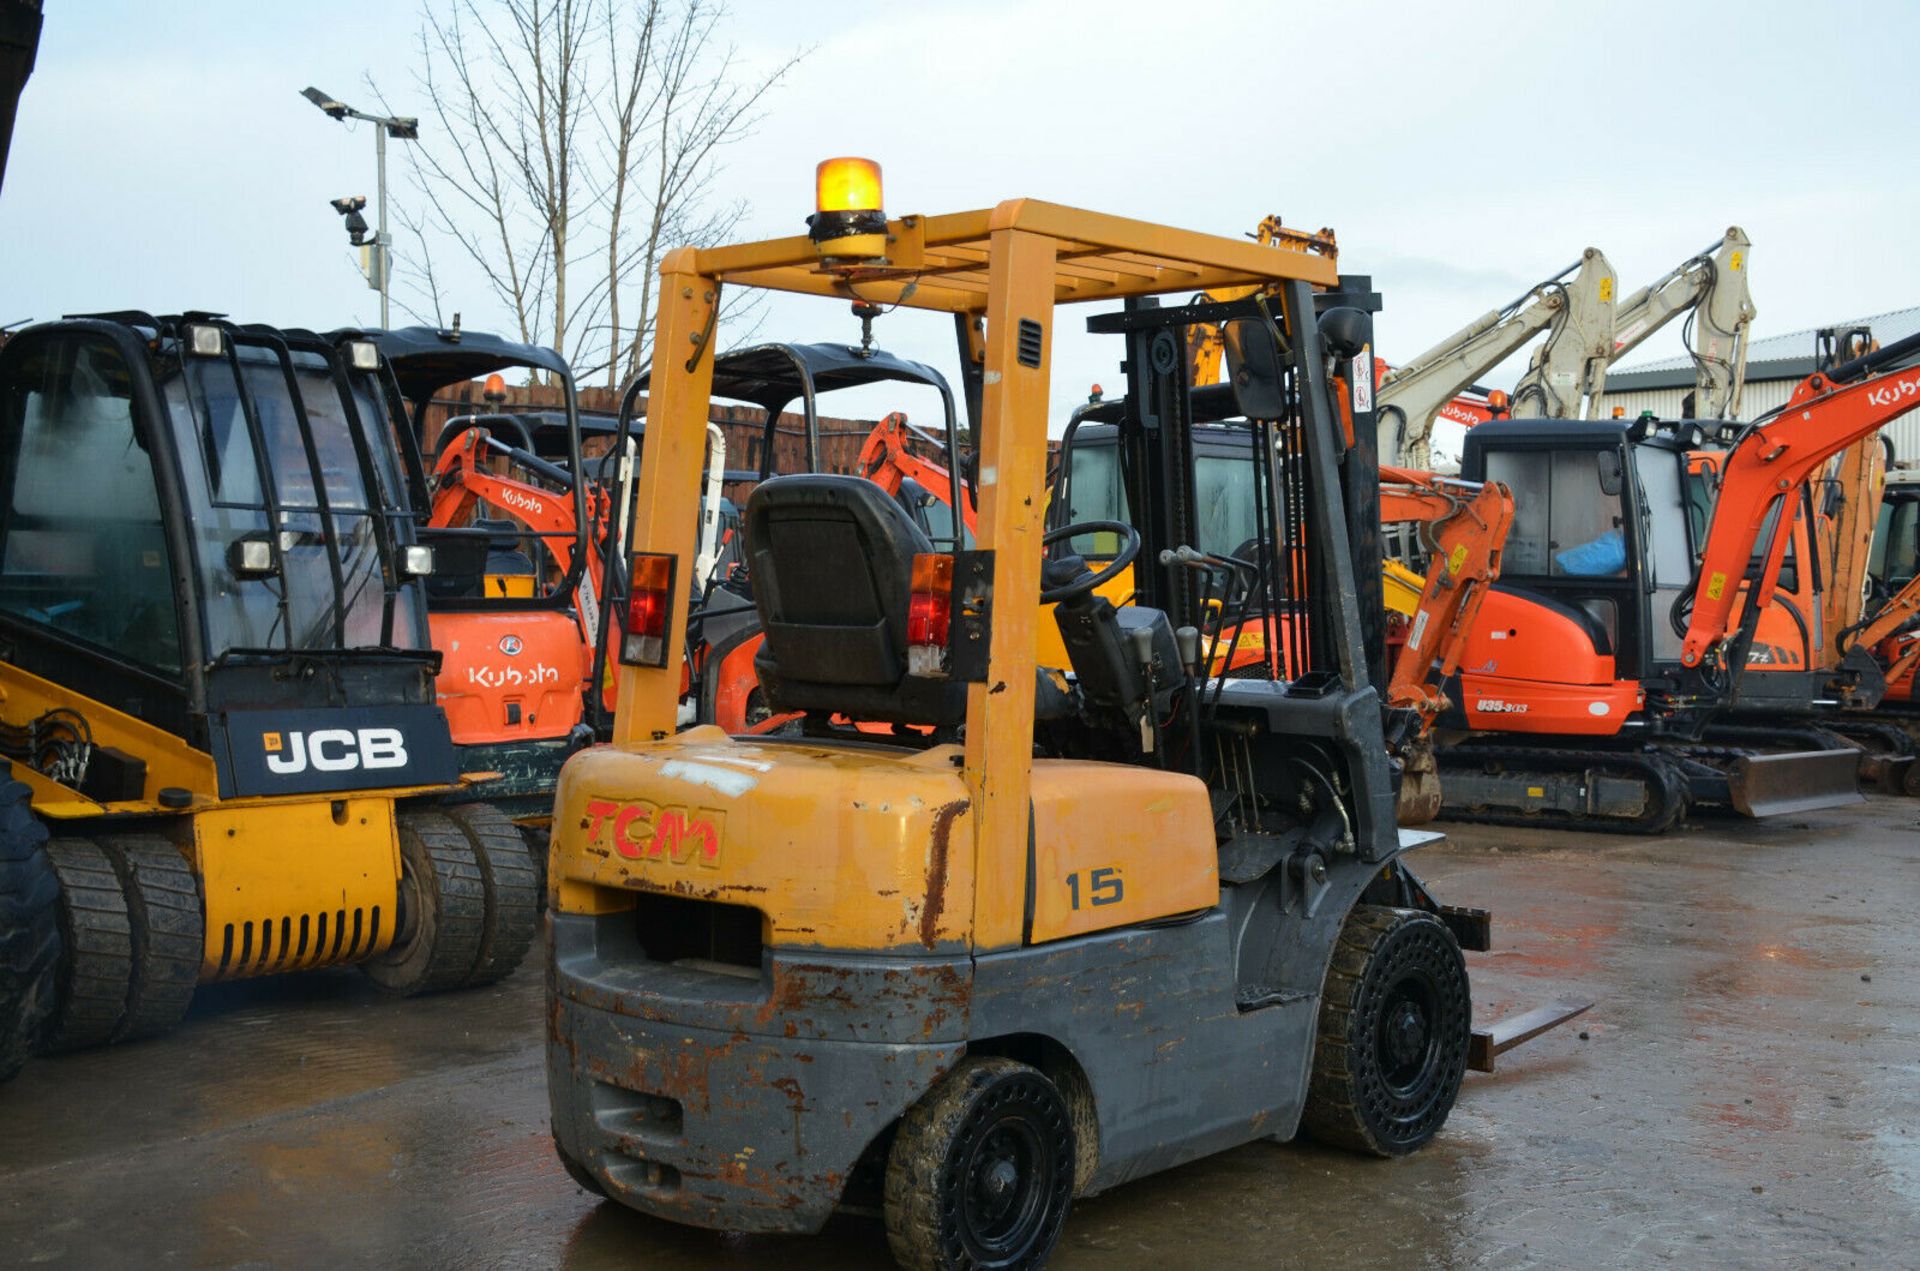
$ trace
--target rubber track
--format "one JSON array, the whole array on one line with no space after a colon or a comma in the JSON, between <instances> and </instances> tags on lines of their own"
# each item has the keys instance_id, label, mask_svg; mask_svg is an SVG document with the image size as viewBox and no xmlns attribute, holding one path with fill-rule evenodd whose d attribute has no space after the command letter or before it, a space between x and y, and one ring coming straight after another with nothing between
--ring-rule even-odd
<instances>
[{"instance_id":1,"label":"rubber track","mask_svg":"<svg viewBox=\"0 0 1920 1271\"><path fill-rule=\"evenodd\" d=\"M497 982L518 968L532 943L538 920L538 877L520 829L502 811L485 802L448 806L444 813L466 837L485 882L485 913L478 954L463 986L476 987Z\"/></svg>"},{"instance_id":2,"label":"rubber track","mask_svg":"<svg viewBox=\"0 0 1920 1271\"><path fill-rule=\"evenodd\" d=\"M47 830L32 814L30 789L21 782L0 781L0 1083L15 1075L28 1056L57 997L57 977L61 948L59 920L59 884L46 855Z\"/></svg>"},{"instance_id":3,"label":"rubber track","mask_svg":"<svg viewBox=\"0 0 1920 1271\"><path fill-rule=\"evenodd\" d=\"M112 1040L125 1041L158 1036L174 1027L186 1013L197 986L204 953L204 915L196 879L180 852L169 840L157 835L126 835L99 840L116 868L127 904L132 942L133 968L126 1012Z\"/></svg>"},{"instance_id":4,"label":"rubber track","mask_svg":"<svg viewBox=\"0 0 1920 1271\"><path fill-rule=\"evenodd\" d=\"M1550 829L1572 829L1621 834L1652 835L1664 833L1684 817L1688 804L1686 779L1672 763L1660 755L1618 751L1583 751L1553 748L1494 747L1475 744L1437 749L1443 803L1439 819L1464 822ZM1657 786L1663 796L1652 811L1637 818L1569 815L1550 810L1535 813L1505 812L1462 808L1446 802L1447 770L1474 769L1498 761L1509 769L1500 775L1523 779L1526 771L1563 774L1601 769L1605 775L1623 776Z\"/></svg>"},{"instance_id":5,"label":"rubber track","mask_svg":"<svg viewBox=\"0 0 1920 1271\"><path fill-rule=\"evenodd\" d=\"M414 881L434 911L417 919L423 925L431 918L432 931L417 930L416 939L425 937L430 943L410 973L395 957L408 951L395 949L365 966L370 977L390 991L407 996L462 987L476 966L486 915L486 883L465 834L440 811L402 813L398 821L406 867L425 874Z\"/></svg>"},{"instance_id":6,"label":"rubber track","mask_svg":"<svg viewBox=\"0 0 1920 1271\"><path fill-rule=\"evenodd\" d=\"M61 888L60 924L65 953L61 968L59 1000L42 1048L53 1054L105 1043L113 1039L126 1012L133 962L132 938L126 900L111 859L96 842L82 838L58 838L51 841L47 852Z\"/></svg>"}]
</instances>

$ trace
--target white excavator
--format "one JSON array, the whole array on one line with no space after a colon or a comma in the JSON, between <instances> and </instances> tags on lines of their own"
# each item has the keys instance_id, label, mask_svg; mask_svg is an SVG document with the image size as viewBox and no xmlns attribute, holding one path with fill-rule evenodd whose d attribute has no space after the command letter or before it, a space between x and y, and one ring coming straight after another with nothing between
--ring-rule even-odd
<instances>
[{"instance_id":1,"label":"white excavator","mask_svg":"<svg viewBox=\"0 0 1920 1271\"><path fill-rule=\"evenodd\" d=\"M1377 393L1380 454L1397 457L1403 467L1441 471L1457 470L1458 437L1435 429L1443 406L1543 331L1547 333L1509 398L1511 415L1540 418L1596 418L1609 367L1681 314L1687 314L1686 342L1696 365L1695 417L1728 419L1737 409L1744 378L1746 336L1755 312L1747 283L1750 241L1737 225L1716 242L1625 299L1617 301L1615 272L1601 251L1589 247L1578 261L1500 309L1488 312L1383 378Z\"/></svg>"}]
</instances>

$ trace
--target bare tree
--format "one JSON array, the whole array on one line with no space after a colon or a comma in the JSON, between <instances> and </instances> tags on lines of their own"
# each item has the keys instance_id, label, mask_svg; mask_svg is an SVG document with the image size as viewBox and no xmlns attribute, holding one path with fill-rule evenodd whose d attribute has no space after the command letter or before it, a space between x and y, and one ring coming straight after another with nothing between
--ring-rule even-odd
<instances>
[{"instance_id":1,"label":"bare tree","mask_svg":"<svg viewBox=\"0 0 1920 1271\"><path fill-rule=\"evenodd\" d=\"M769 92L791 71L800 54L749 80L734 48L720 42L726 12L718 0L428 0L423 5L417 76L430 123L407 153L414 159L413 194L397 217L420 236L423 250L401 272L410 311L439 314L448 308L448 268L435 268L430 240L442 240L463 258L522 341L547 343L567 356L583 383L601 376L610 387L645 361L651 345L655 275L661 255L679 243L724 237L745 210L717 194L718 154L753 129Z\"/></svg>"}]
</instances>

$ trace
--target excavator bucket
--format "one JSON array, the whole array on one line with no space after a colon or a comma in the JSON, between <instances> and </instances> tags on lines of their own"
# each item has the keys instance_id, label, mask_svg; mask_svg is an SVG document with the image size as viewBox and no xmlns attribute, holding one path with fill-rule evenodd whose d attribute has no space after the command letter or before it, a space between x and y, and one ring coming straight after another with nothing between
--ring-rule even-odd
<instances>
[{"instance_id":1,"label":"excavator bucket","mask_svg":"<svg viewBox=\"0 0 1920 1271\"><path fill-rule=\"evenodd\" d=\"M1848 806L1865 801L1858 787L1858 750L1847 748L1744 756L1736 760L1727 780L1733 807L1743 815L1757 818Z\"/></svg>"}]
</instances>

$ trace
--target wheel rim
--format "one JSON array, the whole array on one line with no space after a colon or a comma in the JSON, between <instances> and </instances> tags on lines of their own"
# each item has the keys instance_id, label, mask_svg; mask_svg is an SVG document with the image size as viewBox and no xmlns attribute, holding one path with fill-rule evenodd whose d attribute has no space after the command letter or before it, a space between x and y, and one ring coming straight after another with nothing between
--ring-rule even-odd
<instances>
[{"instance_id":1,"label":"wheel rim","mask_svg":"<svg viewBox=\"0 0 1920 1271\"><path fill-rule=\"evenodd\" d=\"M399 883L396 889L394 938L390 947L396 950L402 949L411 944L417 933L421 908L418 880L410 862L403 853Z\"/></svg>"},{"instance_id":2,"label":"wheel rim","mask_svg":"<svg viewBox=\"0 0 1920 1271\"><path fill-rule=\"evenodd\" d=\"M1385 994L1375 1041L1376 1061L1389 1092L1395 1099L1404 1100L1415 1094L1435 1056L1438 1040L1434 1025L1436 1006L1436 986L1429 976L1410 972L1392 983Z\"/></svg>"},{"instance_id":3,"label":"wheel rim","mask_svg":"<svg viewBox=\"0 0 1920 1271\"><path fill-rule=\"evenodd\" d=\"M949 1159L946 1186L949 1249L971 1265L987 1268L1021 1265L1037 1251L1049 1246L1071 1192L1066 1112L1012 1084L990 1092L961 1134Z\"/></svg>"},{"instance_id":4,"label":"wheel rim","mask_svg":"<svg viewBox=\"0 0 1920 1271\"><path fill-rule=\"evenodd\" d=\"M1384 951L1373 976L1366 1011L1369 1031L1360 1048L1362 1072L1356 1073L1369 1120L1384 1141L1403 1144L1423 1141L1448 1111L1463 1068L1470 1007L1464 975L1457 972L1458 956L1440 932L1420 931L1398 941Z\"/></svg>"},{"instance_id":5,"label":"wheel rim","mask_svg":"<svg viewBox=\"0 0 1920 1271\"><path fill-rule=\"evenodd\" d=\"M993 1123L975 1140L967 1162L961 1216L969 1244L992 1256L1015 1252L1030 1240L1038 1227L1047 1194L1047 1154L1034 1127L1020 1117L1005 1117Z\"/></svg>"}]
</instances>

